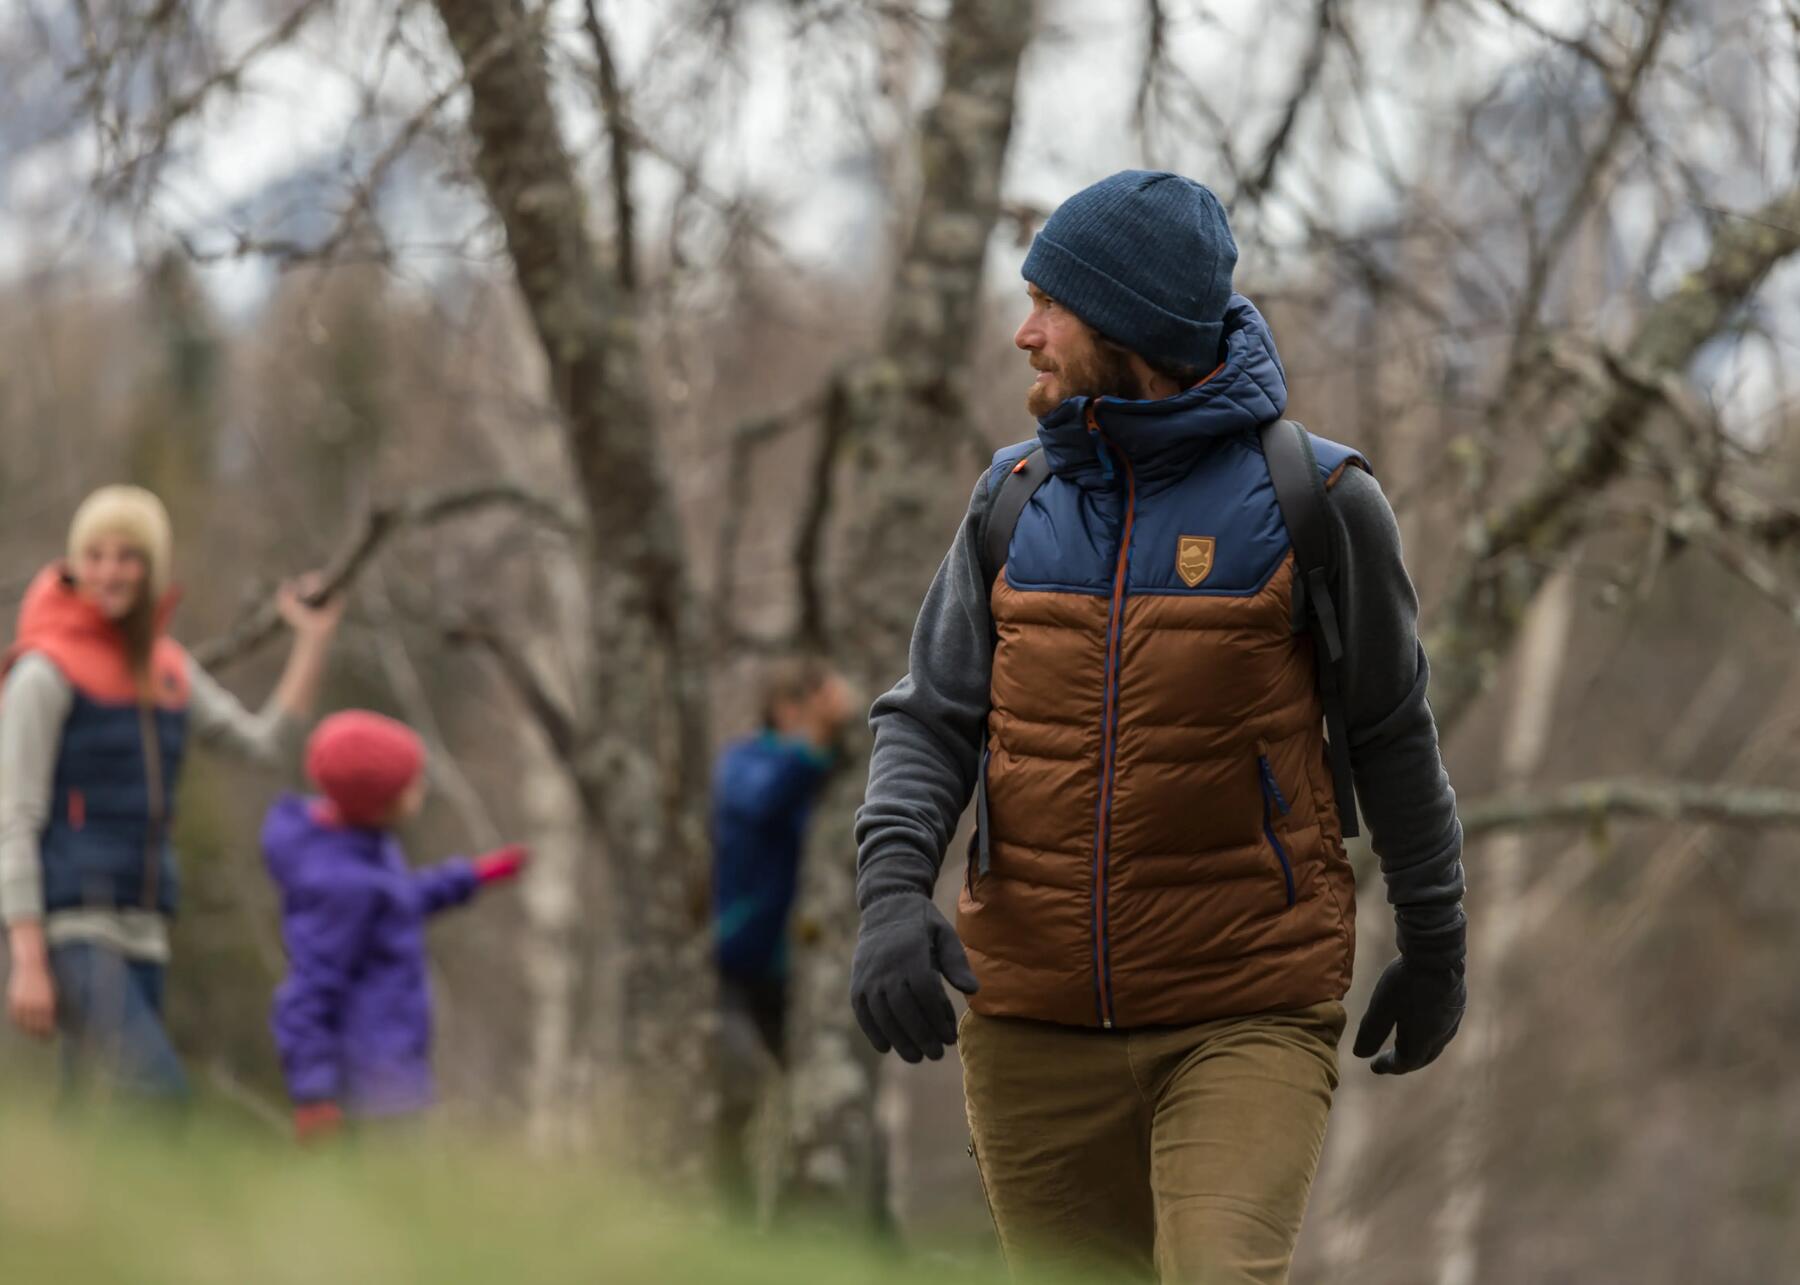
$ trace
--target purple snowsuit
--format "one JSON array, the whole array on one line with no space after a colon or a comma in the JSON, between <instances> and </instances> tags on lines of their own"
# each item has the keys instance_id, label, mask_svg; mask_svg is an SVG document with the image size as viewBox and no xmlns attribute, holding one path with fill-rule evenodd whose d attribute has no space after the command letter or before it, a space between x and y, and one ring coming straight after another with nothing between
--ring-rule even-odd
<instances>
[{"instance_id":1,"label":"purple snowsuit","mask_svg":"<svg viewBox=\"0 0 1800 1285\"><path fill-rule=\"evenodd\" d=\"M408 867L397 839L383 830L330 826L315 818L311 800L286 794L269 810L262 836L265 858L282 896L283 935L291 964L275 998L272 1023L291 1099L296 1103L335 1101L351 1115L388 1116L422 1110L434 1097L430 1057L432 1019L424 936L427 916L471 899L479 883L470 862L457 857L419 872Z\"/></svg>"}]
</instances>

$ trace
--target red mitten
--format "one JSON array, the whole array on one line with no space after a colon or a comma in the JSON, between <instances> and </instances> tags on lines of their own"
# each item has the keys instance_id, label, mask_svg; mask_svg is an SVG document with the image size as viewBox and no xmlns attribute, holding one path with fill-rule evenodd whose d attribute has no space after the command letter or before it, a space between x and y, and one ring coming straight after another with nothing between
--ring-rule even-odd
<instances>
[{"instance_id":1,"label":"red mitten","mask_svg":"<svg viewBox=\"0 0 1800 1285\"><path fill-rule=\"evenodd\" d=\"M472 863L477 878L483 885L512 879L517 876L529 858L529 849L523 844L512 844L475 858Z\"/></svg>"},{"instance_id":2,"label":"red mitten","mask_svg":"<svg viewBox=\"0 0 1800 1285\"><path fill-rule=\"evenodd\" d=\"M293 1118L296 1140L302 1144L312 1144L328 1139L341 1131L343 1124L343 1112L336 1102L325 1101L295 1105Z\"/></svg>"}]
</instances>

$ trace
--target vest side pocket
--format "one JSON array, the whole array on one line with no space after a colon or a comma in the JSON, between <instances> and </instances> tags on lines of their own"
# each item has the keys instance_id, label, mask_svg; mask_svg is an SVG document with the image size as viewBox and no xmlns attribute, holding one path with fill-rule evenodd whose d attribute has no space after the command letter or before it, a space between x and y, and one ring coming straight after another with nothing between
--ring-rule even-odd
<instances>
[{"instance_id":1,"label":"vest side pocket","mask_svg":"<svg viewBox=\"0 0 1800 1285\"><path fill-rule=\"evenodd\" d=\"M976 876L985 876L991 868L991 838L987 783L989 767L990 751L984 747L981 758L976 786Z\"/></svg>"},{"instance_id":2,"label":"vest side pocket","mask_svg":"<svg viewBox=\"0 0 1800 1285\"><path fill-rule=\"evenodd\" d=\"M1290 805L1281 791L1273 770L1266 744L1259 743L1257 763L1262 800L1262 830L1265 841L1277 859L1283 879L1286 906L1290 908L1296 904L1296 887L1290 856L1278 833L1278 819L1289 814Z\"/></svg>"}]
</instances>

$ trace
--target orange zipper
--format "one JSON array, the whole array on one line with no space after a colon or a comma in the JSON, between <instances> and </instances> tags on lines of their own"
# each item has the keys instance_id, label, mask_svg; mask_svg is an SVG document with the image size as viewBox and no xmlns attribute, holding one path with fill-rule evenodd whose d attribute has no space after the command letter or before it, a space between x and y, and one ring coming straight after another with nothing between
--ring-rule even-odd
<instances>
[{"instance_id":1,"label":"orange zipper","mask_svg":"<svg viewBox=\"0 0 1800 1285\"><path fill-rule=\"evenodd\" d=\"M1110 863L1110 826L1116 746L1117 688L1122 649L1123 613L1135 512L1135 474L1128 459L1121 454L1117 457L1124 468L1127 486L1126 505L1114 575L1109 619L1105 693L1103 701L1103 734L1100 811L1096 839L1094 917L1097 1001L1102 1028L1111 1029L1116 1015L1111 996L1110 955L1108 936L1108 878ZM1101 434L1091 401L1087 411L1087 426L1092 433Z\"/></svg>"}]
</instances>

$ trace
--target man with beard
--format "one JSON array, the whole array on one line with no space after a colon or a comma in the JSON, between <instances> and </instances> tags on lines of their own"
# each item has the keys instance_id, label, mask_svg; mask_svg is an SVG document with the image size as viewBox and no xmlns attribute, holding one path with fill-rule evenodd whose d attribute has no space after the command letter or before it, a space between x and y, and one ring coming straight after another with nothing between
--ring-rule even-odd
<instances>
[{"instance_id":1,"label":"man with beard","mask_svg":"<svg viewBox=\"0 0 1800 1285\"><path fill-rule=\"evenodd\" d=\"M1287 383L1268 325L1231 284L1237 250L1222 206L1206 187L1174 174L1124 171L1075 195L1049 218L1023 264L1031 307L1015 338L1037 373L1026 399L1038 436L997 454L920 609L907 675L873 706L874 751L858 832L860 928L851 1000L876 1049L934 1060L960 1038L971 1139L1002 1245L1014 1267L1050 1263L1184 1282L1284 1282L1323 1143L1351 974L1355 885L1341 842L1359 796L1397 917L1399 956L1381 976L1354 1045L1379 1074L1402 1074L1429 1064L1454 1036L1464 1007L1461 833L1426 697L1426 666L1394 517L1361 454L1282 423ZM972 794L978 822L954 931L930 901L943 853ZM1289 498L1271 479L1279 457L1296 459L1331 556L1310 567ZM1023 499L990 547L988 525L1010 483ZM940 978L971 996L960 1029ZM1293 455L1263 446L1287 432ZM1016 472L1043 478L1021 493Z\"/></svg>"}]
</instances>

